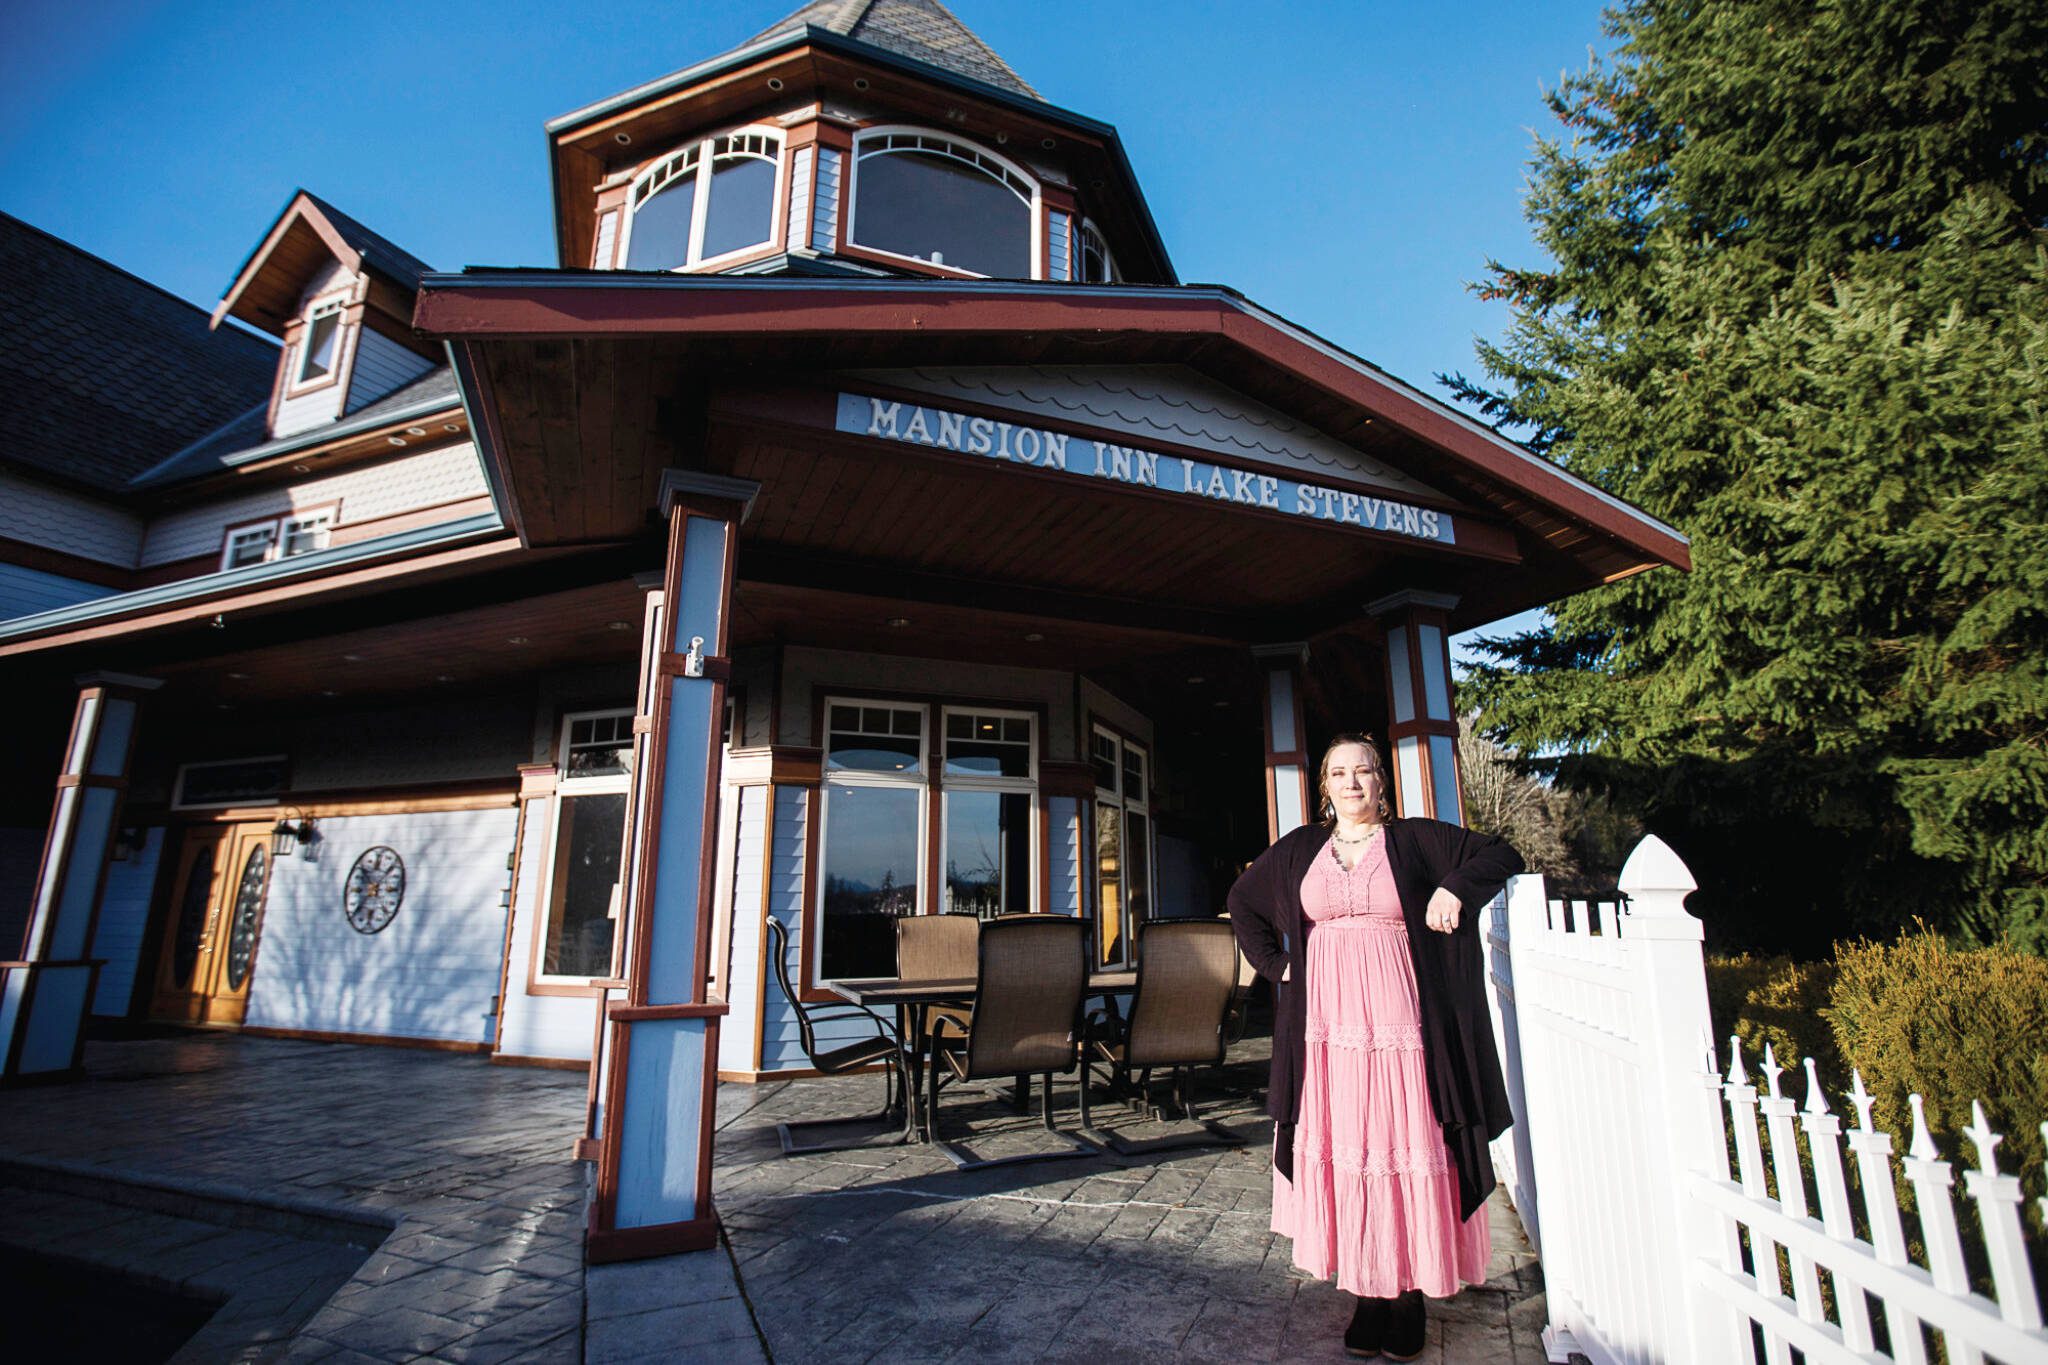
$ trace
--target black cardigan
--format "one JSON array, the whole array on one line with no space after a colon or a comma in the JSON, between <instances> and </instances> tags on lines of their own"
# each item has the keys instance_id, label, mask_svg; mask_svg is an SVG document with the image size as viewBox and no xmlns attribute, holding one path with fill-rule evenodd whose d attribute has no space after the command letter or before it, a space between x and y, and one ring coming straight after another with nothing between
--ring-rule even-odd
<instances>
[{"instance_id":1,"label":"black cardigan","mask_svg":"<svg viewBox=\"0 0 2048 1365\"><path fill-rule=\"evenodd\" d=\"M1495 1185L1487 1144L1513 1122L1491 1030L1480 923L1481 911L1525 862L1506 841L1434 820L1398 819L1386 826L1387 856L1397 886L1416 977L1429 1096L1460 1179L1461 1216L1470 1218ZM1310 824L1281 837L1242 874L1227 898L1237 942L1254 968L1274 984L1276 1005L1267 1112L1276 1120L1275 1165L1292 1179L1293 1140L1305 1053L1306 924L1300 898L1302 879L1331 836L1325 826ZM1457 894L1464 909L1458 928L1449 935L1427 928L1427 902L1439 885ZM1292 981L1279 979L1291 964Z\"/></svg>"}]
</instances>

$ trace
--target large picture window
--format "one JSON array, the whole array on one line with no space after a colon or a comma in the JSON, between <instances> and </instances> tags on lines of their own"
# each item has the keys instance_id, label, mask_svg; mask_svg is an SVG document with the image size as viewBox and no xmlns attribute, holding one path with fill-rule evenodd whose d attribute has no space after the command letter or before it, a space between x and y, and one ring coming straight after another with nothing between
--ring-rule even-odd
<instances>
[{"instance_id":1,"label":"large picture window","mask_svg":"<svg viewBox=\"0 0 2048 1365\"><path fill-rule=\"evenodd\" d=\"M943 813L943 909L949 913L972 913L984 919L1032 908L1036 766L1034 717L1025 712L949 709L944 712Z\"/></svg>"},{"instance_id":2,"label":"large picture window","mask_svg":"<svg viewBox=\"0 0 2048 1365\"><path fill-rule=\"evenodd\" d=\"M629 189L624 264L627 269L652 270L686 269L772 243L782 143L780 132L766 129L744 129L688 145L643 172Z\"/></svg>"},{"instance_id":3,"label":"large picture window","mask_svg":"<svg viewBox=\"0 0 2048 1365\"><path fill-rule=\"evenodd\" d=\"M631 710L573 713L564 717L558 751L555 808L536 980L579 983L610 974L634 748Z\"/></svg>"},{"instance_id":4,"label":"large picture window","mask_svg":"<svg viewBox=\"0 0 2048 1365\"><path fill-rule=\"evenodd\" d=\"M989 917L1032 910L1036 900L1038 721L1033 713L998 708L929 706L902 702L828 697L825 706L822 818L813 980L890 975L894 969L895 920L907 915L949 912Z\"/></svg>"},{"instance_id":5,"label":"large picture window","mask_svg":"<svg viewBox=\"0 0 2048 1365\"><path fill-rule=\"evenodd\" d=\"M1092 728L1090 754L1095 776L1094 899L1096 908L1098 961L1103 966L1129 965L1138 925L1152 916L1153 835L1149 806L1149 751L1106 727Z\"/></svg>"},{"instance_id":6,"label":"large picture window","mask_svg":"<svg viewBox=\"0 0 2048 1365\"><path fill-rule=\"evenodd\" d=\"M971 144L937 135L905 130L878 130L861 136L856 144L849 241L858 246L994 278L1027 279L1036 277L1037 185L1015 165Z\"/></svg>"}]
</instances>

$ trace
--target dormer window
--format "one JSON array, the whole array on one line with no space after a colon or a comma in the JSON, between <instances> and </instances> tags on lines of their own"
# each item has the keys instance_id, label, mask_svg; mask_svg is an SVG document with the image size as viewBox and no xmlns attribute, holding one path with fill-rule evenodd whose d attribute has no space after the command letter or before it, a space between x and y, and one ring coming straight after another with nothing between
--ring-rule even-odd
<instances>
[{"instance_id":1,"label":"dormer window","mask_svg":"<svg viewBox=\"0 0 2048 1365\"><path fill-rule=\"evenodd\" d=\"M1038 185L1017 166L974 145L940 135L897 129L880 129L857 138L849 243L867 249L989 277L1028 279L1036 276Z\"/></svg>"},{"instance_id":2,"label":"dormer window","mask_svg":"<svg viewBox=\"0 0 2048 1365\"><path fill-rule=\"evenodd\" d=\"M782 146L781 134L773 130L749 128L693 143L652 166L635 179L629 192L624 263L627 269L652 270L691 269L773 243L776 233L777 185Z\"/></svg>"},{"instance_id":3,"label":"dormer window","mask_svg":"<svg viewBox=\"0 0 2048 1365\"><path fill-rule=\"evenodd\" d=\"M337 298L318 303L310 310L301 343L298 369L294 379L294 387L305 387L319 384L332 378L338 363L339 339L346 300Z\"/></svg>"}]
</instances>

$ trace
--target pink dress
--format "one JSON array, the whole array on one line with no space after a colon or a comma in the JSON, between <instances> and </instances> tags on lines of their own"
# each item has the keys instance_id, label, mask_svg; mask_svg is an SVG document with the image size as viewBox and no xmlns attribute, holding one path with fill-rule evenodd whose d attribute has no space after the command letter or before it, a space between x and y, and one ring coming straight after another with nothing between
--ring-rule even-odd
<instances>
[{"instance_id":1,"label":"pink dress","mask_svg":"<svg viewBox=\"0 0 2048 1365\"><path fill-rule=\"evenodd\" d=\"M1292 1181L1274 1170L1272 1230L1292 1239L1295 1266L1361 1297L1390 1298L1413 1288L1433 1297L1452 1297L1464 1283L1483 1283L1491 1249L1486 1209L1460 1220L1458 1179L1428 1097L1416 987L1405 924L1382 836L1348 872L1326 846L1314 859L1301 887L1303 910L1313 928L1306 935L1306 1051Z\"/></svg>"}]
</instances>

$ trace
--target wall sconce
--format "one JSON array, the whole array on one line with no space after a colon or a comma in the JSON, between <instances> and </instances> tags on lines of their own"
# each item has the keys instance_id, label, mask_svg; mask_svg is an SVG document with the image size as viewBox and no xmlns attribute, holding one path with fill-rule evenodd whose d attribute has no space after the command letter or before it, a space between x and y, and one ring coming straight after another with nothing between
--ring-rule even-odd
<instances>
[{"instance_id":1,"label":"wall sconce","mask_svg":"<svg viewBox=\"0 0 2048 1365\"><path fill-rule=\"evenodd\" d=\"M147 845L148 831L138 826L128 826L117 831L110 852L110 861L127 862L140 853Z\"/></svg>"},{"instance_id":2,"label":"wall sconce","mask_svg":"<svg viewBox=\"0 0 2048 1365\"><path fill-rule=\"evenodd\" d=\"M316 837L316 827L314 821L297 808L286 808L270 831L270 849L273 859L290 857L298 844L310 845ZM297 815L297 821L290 820L289 815Z\"/></svg>"}]
</instances>

